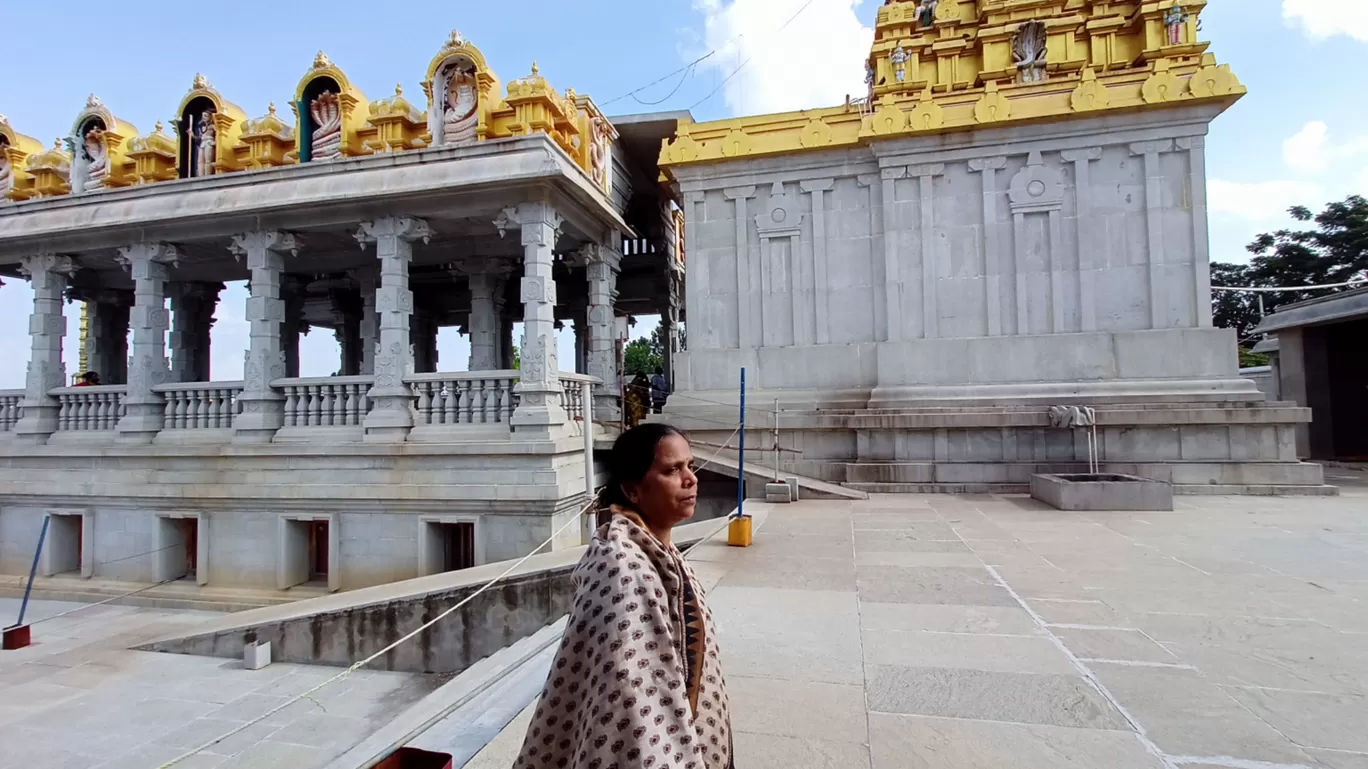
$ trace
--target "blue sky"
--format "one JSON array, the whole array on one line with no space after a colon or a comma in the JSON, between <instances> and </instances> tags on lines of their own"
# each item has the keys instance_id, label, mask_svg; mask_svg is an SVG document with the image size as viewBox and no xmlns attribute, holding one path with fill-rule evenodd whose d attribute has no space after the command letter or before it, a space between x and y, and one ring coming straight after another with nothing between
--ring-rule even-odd
<instances>
[{"instance_id":1,"label":"blue sky","mask_svg":"<svg viewBox=\"0 0 1368 769\"><path fill-rule=\"evenodd\" d=\"M611 114L692 108L697 120L839 103L846 93L858 93L878 0L606 0L576 4L541 0L488 4L409 0L400 12L376 12L374 4L337 0L325 5L241 0L225 13L180 12L177 6L130 7L91 2L67 2L59 15L94 31L75 37L12 33L6 39L7 61L28 63L0 77L0 110L16 129L46 143L65 133L90 92L98 95L118 115L147 133L159 118L167 123L197 71L254 118L273 100L282 111L317 50L324 50L372 100L391 93L397 81L417 101L426 64L453 27L479 46L504 82L526 74L534 58L552 85L590 94ZM1250 89L1250 94L1214 124L1208 145L1213 260L1244 260L1243 246L1257 233L1284 225L1287 205L1313 206L1368 188L1368 102L1345 91L1352 75L1368 70L1368 3L1363 0L1212 0L1203 16L1203 37ZM11 364L0 370L0 388L23 387L31 295L26 285L14 280L0 290L0 356ZM213 373L218 380L239 377L246 336L241 286L231 286L220 307ZM306 338L301 356L304 375L326 375L336 368L336 344L325 331ZM3 18L9 30L49 29L54 12L37 3L8 3ZM452 329L440 341L443 370L464 369L468 347ZM697 66L628 98L619 98L712 50L717 52ZM54 40L82 39L95 46L78 55L53 55ZM76 312L72 305L67 359L74 372ZM569 333L561 341L562 366L572 365ZM723 83L740 63L749 61L739 73ZM637 328L648 332L654 317Z\"/></svg>"}]
</instances>

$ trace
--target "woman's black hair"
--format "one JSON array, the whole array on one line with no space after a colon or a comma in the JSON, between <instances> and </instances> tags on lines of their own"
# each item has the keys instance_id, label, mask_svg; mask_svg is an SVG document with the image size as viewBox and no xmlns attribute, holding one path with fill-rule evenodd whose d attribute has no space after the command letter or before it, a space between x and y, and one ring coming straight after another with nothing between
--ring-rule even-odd
<instances>
[{"instance_id":1,"label":"woman's black hair","mask_svg":"<svg viewBox=\"0 0 1368 769\"><path fill-rule=\"evenodd\" d=\"M615 505L631 508L632 504L623 490L623 485L638 482L644 478L655 460L657 446L661 440L672 435L685 437L681 431L667 424L654 422L639 425L624 432L616 440L609 458L609 482L603 493L601 501L604 506Z\"/></svg>"}]
</instances>

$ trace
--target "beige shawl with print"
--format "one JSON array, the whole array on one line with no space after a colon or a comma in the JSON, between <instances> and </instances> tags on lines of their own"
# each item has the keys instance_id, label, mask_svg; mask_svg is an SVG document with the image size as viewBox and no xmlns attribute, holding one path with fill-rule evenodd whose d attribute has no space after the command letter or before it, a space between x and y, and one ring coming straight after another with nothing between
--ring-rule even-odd
<instances>
[{"instance_id":1,"label":"beige shawl with print","mask_svg":"<svg viewBox=\"0 0 1368 769\"><path fill-rule=\"evenodd\" d=\"M614 508L611 521L599 528L573 575L575 597L562 642L515 765L517 769L733 769L732 748L727 696L719 662L716 634L700 584L678 549L654 538L634 512Z\"/></svg>"}]
</instances>

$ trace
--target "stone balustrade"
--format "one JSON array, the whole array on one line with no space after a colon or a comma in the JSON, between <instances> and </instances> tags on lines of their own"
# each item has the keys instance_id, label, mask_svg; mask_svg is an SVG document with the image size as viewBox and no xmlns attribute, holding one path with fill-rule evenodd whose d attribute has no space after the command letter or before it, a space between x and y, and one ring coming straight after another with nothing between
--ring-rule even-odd
<instances>
[{"instance_id":1,"label":"stone balustrade","mask_svg":"<svg viewBox=\"0 0 1368 769\"><path fill-rule=\"evenodd\" d=\"M562 372L559 376L562 390L561 395L561 405L567 413L571 420L582 420L584 416L582 384L597 384L599 379L586 375Z\"/></svg>"},{"instance_id":2,"label":"stone balustrade","mask_svg":"<svg viewBox=\"0 0 1368 769\"><path fill-rule=\"evenodd\" d=\"M231 428L237 409L237 396L243 389L243 381L230 382L186 383L159 385L152 389L165 397L164 430L222 429Z\"/></svg>"},{"instance_id":3,"label":"stone balustrade","mask_svg":"<svg viewBox=\"0 0 1368 769\"><path fill-rule=\"evenodd\" d=\"M127 385L106 385L101 386L67 387L53 389L48 393L58 400L59 406L57 430L61 432L113 431L124 412L123 400L127 391Z\"/></svg>"},{"instance_id":4,"label":"stone balustrade","mask_svg":"<svg viewBox=\"0 0 1368 769\"><path fill-rule=\"evenodd\" d=\"M0 392L0 432L9 432L13 430L15 425L22 416L22 404L24 397L24 390L6 390Z\"/></svg>"},{"instance_id":5,"label":"stone balustrade","mask_svg":"<svg viewBox=\"0 0 1368 769\"><path fill-rule=\"evenodd\" d=\"M514 370L414 374L403 379L412 393L415 426L508 425L519 400L516 390L520 371ZM372 405L368 396L374 382L373 376L350 376L342 377L277 379L271 386L283 396L284 428L361 427ZM243 381L158 384L152 390L164 399L163 431L231 430L242 408L237 399L244 389ZM59 403L57 432L114 431L125 412L126 385L56 388L49 392ZM586 375L562 372L559 376L561 406L572 421L583 420L583 384L595 384L600 380ZM24 390L4 390L0 392L0 434L12 431L23 414Z\"/></svg>"},{"instance_id":6,"label":"stone balustrade","mask_svg":"<svg viewBox=\"0 0 1368 769\"><path fill-rule=\"evenodd\" d=\"M517 402L513 386L518 382L519 372L515 370L495 370L470 372L417 374L405 378L415 395L415 424L423 426L442 425L508 423Z\"/></svg>"},{"instance_id":7,"label":"stone balustrade","mask_svg":"<svg viewBox=\"0 0 1368 769\"><path fill-rule=\"evenodd\" d=\"M368 393L374 382L374 376L345 376L341 377L280 379L272 382L272 387L281 391L285 397L284 427L359 427L369 408Z\"/></svg>"}]
</instances>

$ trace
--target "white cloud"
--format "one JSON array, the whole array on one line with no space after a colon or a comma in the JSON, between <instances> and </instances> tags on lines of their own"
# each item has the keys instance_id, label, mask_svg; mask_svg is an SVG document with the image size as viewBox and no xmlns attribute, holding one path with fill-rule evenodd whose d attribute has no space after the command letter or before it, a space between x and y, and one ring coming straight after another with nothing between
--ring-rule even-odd
<instances>
[{"instance_id":1,"label":"white cloud","mask_svg":"<svg viewBox=\"0 0 1368 769\"><path fill-rule=\"evenodd\" d=\"M1322 174L1334 168L1341 168L1368 154L1368 137L1361 137L1341 142L1335 142L1330 138L1327 124L1322 121L1310 121L1296 134L1283 142L1283 160L1291 170L1306 174Z\"/></svg>"},{"instance_id":2,"label":"white cloud","mask_svg":"<svg viewBox=\"0 0 1368 769\"><path fill-rule=\"evenodd\" d=\"M1368 42L1368 3L1363 0L1283 0L1282 13L1284 21L1301 28L1312 40L1321 40L1341 34L1363 42Z\"/></svg>"},{"instance_id":3,"label":"white cloud","mask_svg":"<svg viewBox=\"0 0 1368 769\"><path fill-rule=\"evenodd\" d=\"M864 93L864 64L873 41L873 30L860 22L855 11L863 0L813 0L804 8L806 0L694 0L694 8L704 15L703 46L718 51L701 66L714 71L719 81L748 61L740 72L723 86L722 94L732 114L751 115L842 104L847 94L858 97ZM801 13L781 32L780 27L802 9Z\"/></svg>"},{"instance_id":4,"label":"white cloud","mask_svg":"<svg viewBox=\"0 0 1368 769\"><path fill-rule=\"evenodd\" d=\"M1322 188L1317 184L1307 182L1286 180L1274 180L1248 183L1211 179L1208 184L1208 199L1210 212L1255 221L1267 221L1285 218L1287 209L1295 205L1303 205L1317 211L1322 203Z\"/></svg>"}]
</instances>

